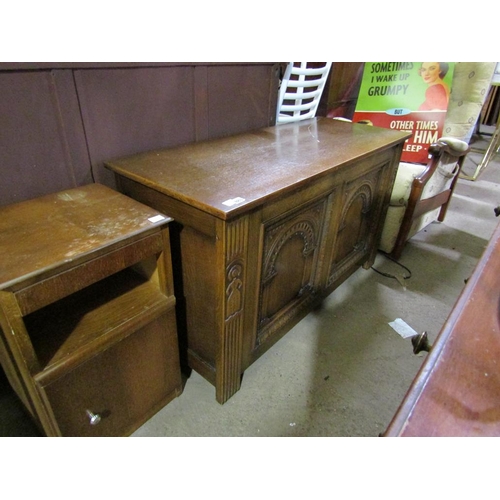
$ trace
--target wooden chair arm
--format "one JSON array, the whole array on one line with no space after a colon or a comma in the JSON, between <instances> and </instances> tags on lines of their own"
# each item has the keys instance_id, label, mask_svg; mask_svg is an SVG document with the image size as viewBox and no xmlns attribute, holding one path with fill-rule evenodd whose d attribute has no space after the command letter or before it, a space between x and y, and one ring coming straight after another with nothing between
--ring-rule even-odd
<instances>
[{"instance_id":1,"label":"wooden chair arm","mask_svg":"<svg viewBox=\"0 0 500 500\"><path fill-rule=\"evenodd\" d=\"M466 142L453 138L444 137L429 146L429 161L426 168L414 179L412 187L423 189L438 167L441 159L444 154L457 158L465 158L466 154L470 151L470 147ZM451 177L457 175L464 159L462 159L452 173L444 173L442 174Z\"/></svg>"}]
</instances>

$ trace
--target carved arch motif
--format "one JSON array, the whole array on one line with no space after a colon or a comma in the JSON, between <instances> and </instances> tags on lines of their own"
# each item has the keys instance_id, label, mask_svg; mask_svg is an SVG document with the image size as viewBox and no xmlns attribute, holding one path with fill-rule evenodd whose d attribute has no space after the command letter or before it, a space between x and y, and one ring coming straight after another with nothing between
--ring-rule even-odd
<instances>
[{"instance_id":1,"label":"carved arch motif","mask_svg":"<svg viewBox=\"0 0 500 500\"><path fill-rule=\"evenodd\" d=\"M341 217L341 221L339 230L344 229L345 225L346 216L349 212L352 205L358 198L361 198L363 207L361 214L366 215L370 210L372 206L373 201L374 183L367 179L362 185L357 188L355 192L350 195L348 190L346 194L349 197L343 208Z\"/></svg>"},{"instance_id":2,"label":"carved arch motif","mask_svg":"<svg viewBox=\"0 0 500 500\"><path fill-rule=\"evenodd\" d=\"M293 224L285 230L283 230L283 225L277 227L268 233L268 238L265 243L271 242L270 246L265 252L265 256L262 283L265 286L276 274L275 262L282 248L290 238L297 236L303 238L304 244L302 254L305 258L316 249L318 236L317 233L317 226L313 220L301 219ZM278 234L278 238L274 241L271 240Z\"/></svg>"},{"instance_id":3,"label":"carved arch motif","mask_svg":"<svg viewBox=\"0 0 500 500\"><path fill-rule=\"evenodd\" d=\"M329 286L352 267L353 263L359 261L370 246L371 236L371 228L373 224L374 204L376 203L375 196L380 178L381 169L375 169L368 177L359 178L349 183L345 192L345 199L341 214L336 244L337 252L331 263L327 285ZM353 210L360 211L353 215ZM357 203L358 207L352 208Z\"/></svg>"},{"instance_id":4,"label":"carved arch motif","mask_svg":"<svg viewBox=\"0 0 500 500\"><path fill-rule=\"evenodd\" d=\"M299 315L316 298L320 245L326 212L327 200L323 198L314 204L299 208L282 215L277 219L271 220L265 224L263 246L259 301L258 331L255 345L261 344L295 316Z\"/></svg>"}]
</instances>

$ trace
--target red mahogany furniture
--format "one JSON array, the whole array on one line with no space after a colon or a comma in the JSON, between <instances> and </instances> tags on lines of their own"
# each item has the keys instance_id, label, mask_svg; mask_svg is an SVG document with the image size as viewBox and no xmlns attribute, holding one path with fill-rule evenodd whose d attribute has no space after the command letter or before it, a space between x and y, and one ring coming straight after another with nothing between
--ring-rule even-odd
<instances>
[{"instance_id":1,"label":"red mahogany furniture","mask_svg":"<svg viewBox=\"0 0 500 500\"><path fill-rule=\"evenodd\" d=\"M455 305L415 379L387 430L384 436L500 436L500 226L498 226L491 239L489 244Z\"/></svg>"},{"instance_id":2,"label":"red mahogany furniture","mask_svg":"<svg viewBox=\"0 0 500 500\"><path fill-rule=\"evenodd\" d=\"M217 402L223 403L239 390L243 371L360 266L370 267L375 257L381 230L403 144L411 134L320 118L256 130L234 136L141 154L108 162L106 166L116 173L119 189L129 196L172 216L173 256L177 263L176 295L180 316L185 318L186 328L179 323L180 341L189 365L215 386Z\"/></svg>"},{"instance_id":3,"label":"red mahogany furniture","mask_svg":"<svg viewBox=\"0 0 500 500\"><path fill-rule=\"evenodd\" d=\"M182 391L175 314L175 300L173 292L168 223L172 219L100 184L92 184L0 208L0 361L12 386L43 433L49 436L112 436L129 434Z\"/></svg>"}]
</instances>

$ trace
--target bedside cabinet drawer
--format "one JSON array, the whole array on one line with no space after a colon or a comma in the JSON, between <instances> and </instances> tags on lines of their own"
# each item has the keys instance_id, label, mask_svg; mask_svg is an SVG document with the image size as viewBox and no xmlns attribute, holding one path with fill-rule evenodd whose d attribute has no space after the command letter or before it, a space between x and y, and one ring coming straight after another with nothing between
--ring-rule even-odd
<instances>
[{"instance_id":1,"label":"bedside cabinet drawer","mask_svg":"<svg viewBox=\"0 0 500 500\"><path fill-rule=\"evenodd\" d=\"M181 393L182 387L175 322L174 308L118 342L55 380L47 379L44 384L44 377L35 377L40 393L53 417L62 436L122 436L129 435L166 404Z\"/></svg>"}]
</instances>

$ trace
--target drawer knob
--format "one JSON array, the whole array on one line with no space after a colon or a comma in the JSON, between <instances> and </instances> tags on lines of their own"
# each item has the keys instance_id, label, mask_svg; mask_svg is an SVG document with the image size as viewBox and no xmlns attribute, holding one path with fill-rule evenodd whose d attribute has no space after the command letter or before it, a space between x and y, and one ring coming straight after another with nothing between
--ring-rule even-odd
<instances>
[{"instance_id":1,"label":"drawer knob","mask_svg":"<svg viewBox=\"0 0 500 500\"><path fill-rule=\"evenodd\" d=\"M413 352L415 355L423 351L430 352L432 347L428 340L427 332L424 331L420 334L415 335L411 337L411 341L413 346Z\"/></svg>"},{"instance_id":2,"label":"drawer knob","mask_svg":"<svg viewBox=\"0 0 500 500\"><path fill-rule=\"evenodd\" d=\"M96 425L101 421L101 417L100 415L89 410L86 410L86 412L88 416L90 421L90 425Z\"/></svg>"}]
</instances>

